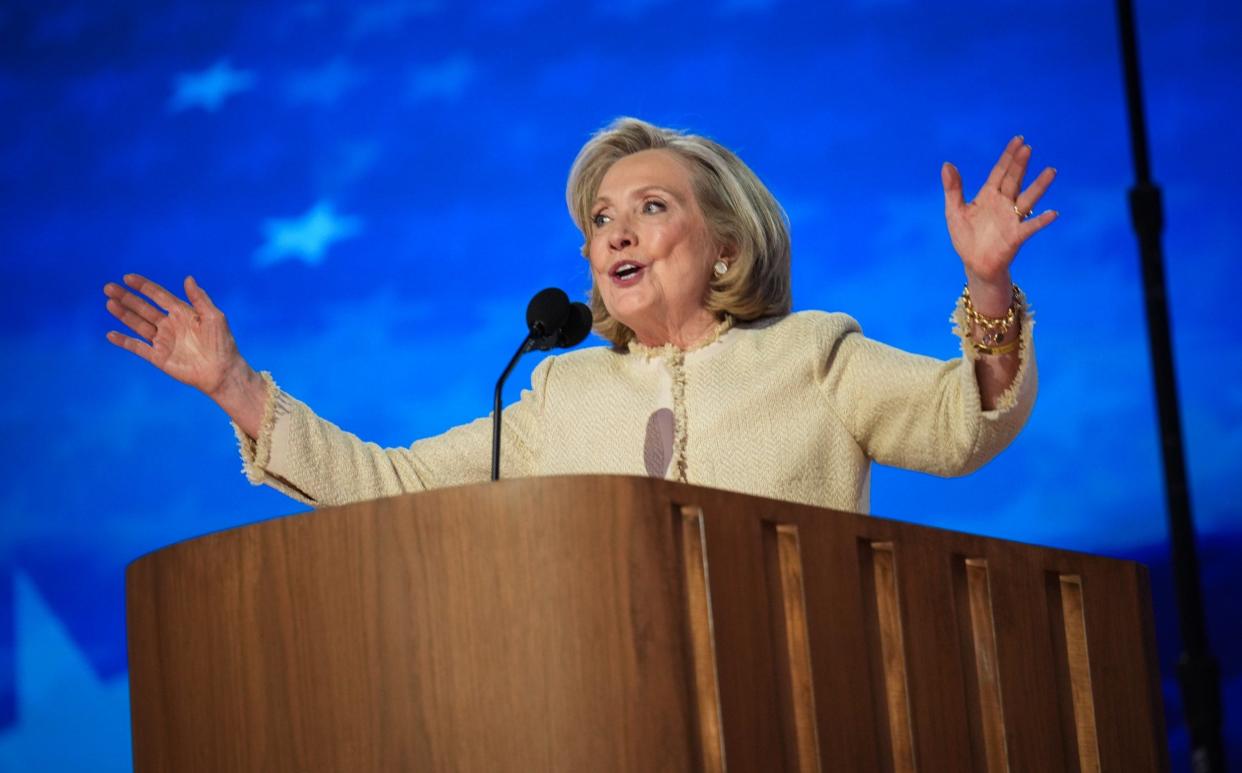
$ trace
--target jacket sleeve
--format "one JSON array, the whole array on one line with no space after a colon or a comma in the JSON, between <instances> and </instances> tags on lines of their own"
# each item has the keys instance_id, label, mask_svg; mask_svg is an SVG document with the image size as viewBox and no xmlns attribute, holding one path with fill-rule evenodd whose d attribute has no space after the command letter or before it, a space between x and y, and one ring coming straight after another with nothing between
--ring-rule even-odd
<instances>
[{"instance_id":1,"label":"jacket sleeve","mask_svg":"<svg viewBox=\"0 0 1242 773\"><path fill-rule=\"evenodd\" d=\"M1018 372L1009 388L1000 397L994 410L983 410L974 368L979 356L966 337L967 324L960 301L951 319L961 342L963 356L948 362L913 354L865 338L853 320L844 333L829 340L825 383L837 413L866 455L879 463L946 476L967 475L991 460L1019 434L1033 408L1038 382L1033 339L1033 317L1029 309L1023 314Z\"/></svg>"},{"instance_id":2,"label":"jacket sleeve","mask_svg":"<svg viewBox=\"0 0 1242 773\"><path fill-rule=\"evenodd\" d=\"M269 391L259 438L251 439L234 423L246 477L255 485L266 484L302 502L315 506L336 505L435 488L486 481L490 478L491 416L453 428L438 436L417 441L407 448L385 448L363 440L316 415L310 408L278 388L268 373L263 374ZM502 454L502 476L515 477L531 474L539 444L538 437L546 383L554 357L547 357L532 374L532 387L503 411Z\"/></svg>"}]
</instances>

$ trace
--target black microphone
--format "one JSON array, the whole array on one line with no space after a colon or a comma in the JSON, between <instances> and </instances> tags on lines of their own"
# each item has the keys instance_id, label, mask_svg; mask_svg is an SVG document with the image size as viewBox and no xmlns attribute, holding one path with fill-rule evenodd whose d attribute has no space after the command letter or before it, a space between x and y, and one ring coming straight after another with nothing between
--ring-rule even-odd
<instances>
[{"instance_id":1,"label":"black microphone","mask_svg":"<svg viewBox=\"0 0 1242 773\"><path fill-rule=\"evenodd\" d=\"M571 306L569 315L558 337L557 346L561 348L567 348L575 346L583 341L591 331L593 323L593 315L590 309L586 304L579 302L574 302Z\"/></svg>"},{"instance_id":2,"label":"black microphone","mask_svg":"<svg viewBox=\"0 0 1242 773\"><path fill-rule=\"evenodd\" d=\"M500 458L500 443L502 420L502 391L504 383L521 356L532 350L546 351L555 348L563 348L575 346L587 337L592 325L592 313L585 304L578 302L571 303L564 291L557 288L546 288L535 295L528 305L526 316L528 333L497 381L494 392L492 457L491 480L499 480Z\"/></svg>"},{"instance_id":3,"label":"black microphone","mask_svg":"<svg viewBox=\"0 0 1242 773\"><path fill-rule=\"evenodd\" d=\"M571 313L571 304L565 292L558 288L546 288L535 295L527 306L526 317L529 333L528 340L530 344L526 351L535 350L546 351L558 345L557 339Z\"/></svg>"}]
</instances>

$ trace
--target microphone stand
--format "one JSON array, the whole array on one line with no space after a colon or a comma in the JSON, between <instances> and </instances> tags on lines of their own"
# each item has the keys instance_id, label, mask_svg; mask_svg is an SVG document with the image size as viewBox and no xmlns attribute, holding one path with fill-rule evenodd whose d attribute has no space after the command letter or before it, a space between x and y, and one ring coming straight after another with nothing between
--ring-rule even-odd
<instances>
[{"instance_id":1,"label":"microphone stand","mask_svg":"<svg viewBox=\"0 0 1242 773\"><path fill-rule=\"evenodd\" d=\"M491 468L491 481L499 481L500 459L500 452L502 397L503 385L521 357L533 349L535 341L535 332L531 331L525 338L503 371L496 383L494 391L493 408L493 434Z\"/></svg>"},{"instance_id":2,"label":"microphone stand","mask_svg":"<svg viewBox=\"0 0 1242 773\"><path fill-rule=\"evenodd\" d=\"M566 348L574 346L583 341L591 328L591 313L587 306L581 303L571 303L564 291L557 288L545 288L533 297L526 311L528 333L497 381L493 397L493 434L491 468L491 481L498 481L500 474L500 460L502 413L502 393L503 385L518 361L524 354L536 349L545 351L555 348Z\"/></svg>"},{"instance_id":3,"label":"microphone stand","mask_svg":"<svg viewBox=\"0 0 1242 773\"><path fill-rule=\"evenodd\" d=\"M1171 552L1183 649L1177 665L1190 741L1192 769L1197 773L1222 773L1226 770L1221 732L1221 704L1218 667L1207 638L1192 514L1182 444L1182 436L1165 289L1161 237L1163 212L1160 188L1151 180L1132 0L1118 0L1117 4L1136 183L1128 190L1132 223L1138 237L1146 304L1147 324L1159 418Z\"/></svg>"}]
</instances>

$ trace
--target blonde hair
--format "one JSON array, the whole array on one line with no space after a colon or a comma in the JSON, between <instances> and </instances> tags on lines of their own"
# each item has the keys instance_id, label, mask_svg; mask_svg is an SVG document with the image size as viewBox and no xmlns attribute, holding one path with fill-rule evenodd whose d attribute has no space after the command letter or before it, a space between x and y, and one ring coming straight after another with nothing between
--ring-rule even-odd
<instances>
[{"instance_id":1,"label":"blonde hair","mask_svg":"<svg viewBox=\"0 0 1242 773\"><path fill-rule=\"evenodd\" d=\"M721 317L728 315L742 321L790 313L792 302L790 283L791 251L787 217L778 202L745 163L727 148L705 137L656 126L634 118L620 117L594 135L580 150L570 170L566 193L568 211L584 237L583 255L588 255L593 226L591 212L601 181L611 166L623 157L646 150L665 149L678 155L690 167L695 195L713 239L730 253L729 270L722 276L712 276L704 307ZM619 348L634 340L634 332L610 315L593 280L590 295L595 331Z\"/></svg>"}]
</instances>

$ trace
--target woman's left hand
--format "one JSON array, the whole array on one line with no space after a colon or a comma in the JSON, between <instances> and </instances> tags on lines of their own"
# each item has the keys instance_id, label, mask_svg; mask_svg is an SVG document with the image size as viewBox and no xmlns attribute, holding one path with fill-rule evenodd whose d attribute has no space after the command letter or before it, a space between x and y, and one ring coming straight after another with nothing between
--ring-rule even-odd
<instances>
[{"instance_id":1,"label":"woman's left hand","mask_svg":"<svg viewBox=\"0 0 1242 773\"><path fill-rule=\"evenodd\" d=\"M964 265L974 304L984 314L1003 314L1011 302L1011 282L1009 269L1019 248L1032 235L1050 224L1058 215L1051 209L1033 217L1028 216L1057 175L1054 168L1045 168L1025 190L1020 189L1031 154L1031 147L1018 135L1010 141L983 185L969 204L964 199L960 172L947 161L942 168L942 181L945 195L946 219L952 242Z\"/></svg>"}]
</instances>

